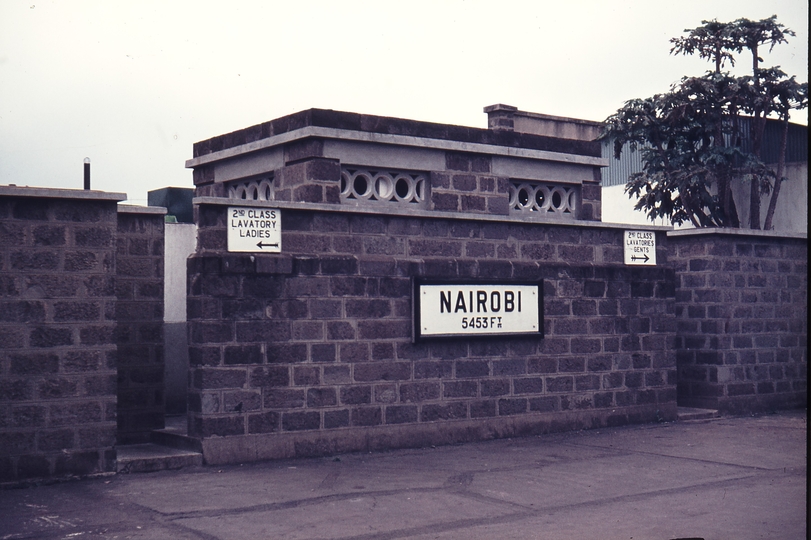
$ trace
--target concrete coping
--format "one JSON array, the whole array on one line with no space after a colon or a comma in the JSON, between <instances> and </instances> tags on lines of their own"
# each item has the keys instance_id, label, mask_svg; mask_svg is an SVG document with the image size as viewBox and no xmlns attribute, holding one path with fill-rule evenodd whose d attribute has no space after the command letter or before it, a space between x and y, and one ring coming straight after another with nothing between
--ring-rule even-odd
<instances>
[{"instance_id":1,"label":"concrete coping","mask_svg":"<svg viewBox=\"0 0 811 540\"><path fill-rule=\"evenodd\" d=\"M132 205L118 204L118 213L137 214L146 214L165 215L169 212L165 207L153 206L146 206Z\"/></svg>"},{"instance_id":2,"label":"concrete coping","mask_svg":"<svg viewBox=\"0 0 811 540\"><path fill-rule=\"evenodd\" d=\"M119 202L128 199L127 194L94 190L34 187L24 186L18 186L12 184L4 186L0 186L0 196L28 197L62 199L87 200L102 200Z\"/></svg>"},{"instance_id":3,"label":"concrete coping","mask_svg":"<svg viewBox=\"0 0 811 540\"><path fill-rule=\"evenodd\" d=\"M483 111L486 113L504 111L518 115L538 119L584 125L601 128L606 124L603 122L576 118L559 116L542 113L523 111L514 106L503 104L496 104L484 107Z\"/></svg>"},{"instance_id":4,"label":"concrete coping","mask_svg":"<svg viewBox=\"0 0 811 540\"><path fill-rule=\"evenodd\" d=\"M327 204L278 201L259 201L218 197L197 197L191 202L196 205L234 206L283 209L383 216L465 220L495 222L519 224L524 223L541 224L571 227L651 231L658 232L671 232L673 227L667 226L617 224L598 221L573 220L571 221L518 214L506 216L459 212L434 211L419 209L399 208L394 205L347 206Z\"/></svg>"},{"instance_id":5,"label":"concrete coping","mask_svg":"<svg viewBox=\"0 0 811 540\"><path fill-rule=\"evenodd\" d=\"M244 154L263 150L305 138L313 137L403 146L485 154L489 155L551 161L601 167L607 167L610 161L605 158L526 148L503 146L492 144L449 140L407 135L389 134L313 126L302 128L276 135L190 159L185 162L185 168L192 168L236 157Z\"/></svg>"},{"instance_id":6,"label":"concrete coping","mask_svg":"<svg viewBox=\"0 0 811 540\"><path fill-rule=\"evenodd\" d=\"M783 238L800 239L807 240L807 233L803 233L786 231L768 231L748 229L722 228L701 228L699 229L684 229L672 230L667 233L669 237L678 237L701 236L713 235L726 236L757 237L773 238L776 239Z\"/></svg>"},{"instance_id":7,"label":"concrete coping","mask_svg":"<svg viewBox=\"0 0 811 540\"><path fill-rule=\"evenodd\" d=\"M498 111L514 112L518 112L518 107L499 103L494 105L485 106L483 109L484 112L487 113Z\"/></svg>"}]
</instances>

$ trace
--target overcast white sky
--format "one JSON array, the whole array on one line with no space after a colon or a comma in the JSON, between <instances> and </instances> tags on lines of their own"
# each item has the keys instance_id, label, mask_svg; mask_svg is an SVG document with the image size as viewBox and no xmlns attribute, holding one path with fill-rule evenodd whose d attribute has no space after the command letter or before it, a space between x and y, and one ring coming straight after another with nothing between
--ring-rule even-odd
<instances>
[{"instance_id":1,"label":"overcast white sky","mask_svg":"<svg viewBox=\"0 0 811 540\"><path fill-rule=\"evenodd\" d=\"M683 75L700 75L712 66L698 59L669 56L670 39L706 20L762 19L777 13L778 20L797 32L791 42L764 56L767 65L778 65L801 81L808 81L808 8L806 0L683 0L679 2L654 0L410 0L220 1L0 0L0 184L69 188L82 188L82 159L92 158L92 189L127 193L131 204L146 204L147 191L168 186L192 187L191 172L183 167L195 142L309 108L322 108L486 128L485 106L501 102L528 111L602 121L629 99L665 91ZM793 119L807 125L807 110Z\"/></svg>"}]
</instances>

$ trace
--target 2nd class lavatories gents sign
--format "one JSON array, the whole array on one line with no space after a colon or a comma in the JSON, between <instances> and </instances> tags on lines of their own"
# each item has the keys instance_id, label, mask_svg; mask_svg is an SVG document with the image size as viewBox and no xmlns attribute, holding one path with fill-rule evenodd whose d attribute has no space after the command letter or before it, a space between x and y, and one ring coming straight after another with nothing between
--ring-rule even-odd
<instances>
[{"instance_id":1,"label":"2nd class lavatories gents sign","mask_svg":"<svg viewBox=\"0 0 811 540\"><path fill-rule=\"evenodd\" d=\"M526 335L543 336L542 283L447 282L414 280L414 340L433 338L474 337Z\"/></svg>"}]
</instances>

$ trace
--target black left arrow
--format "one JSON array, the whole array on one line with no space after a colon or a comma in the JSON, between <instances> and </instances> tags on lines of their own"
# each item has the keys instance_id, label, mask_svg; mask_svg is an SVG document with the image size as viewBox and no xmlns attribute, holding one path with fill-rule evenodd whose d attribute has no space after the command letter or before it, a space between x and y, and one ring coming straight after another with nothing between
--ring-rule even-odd
<instances>
[{"instance_id":1,"label":"black left arrow","mask_svg":"<svg viewBox=\"0 0 811 540\"><path fill-rule=\"evenodd\" d=\"M270 243L264 243L261 241L256 245L261 249L262 249L265 247L277 247L280 245L277 243L268 244Z\"/></svg>"}]
</instances>

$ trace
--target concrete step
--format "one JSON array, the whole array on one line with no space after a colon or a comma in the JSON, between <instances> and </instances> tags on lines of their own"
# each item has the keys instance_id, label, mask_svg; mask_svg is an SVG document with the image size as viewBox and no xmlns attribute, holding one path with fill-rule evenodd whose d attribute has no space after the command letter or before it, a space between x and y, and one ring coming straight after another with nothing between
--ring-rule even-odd
<instances>
[{"instance_id":1,"label":"concrete step","mask_svg":"<svg viewBox=\"0 0 811 540\"><path fill-rule=\"evenodd\" d=\"M200 441L187 436L187 430L186 415L182 416L167 416L165 419L165 428L158 430L153 430L150 435L150 441L155 444L168 447L199 452L203 451Z\"/></svg>"},{"instance_id":2,"label":"concrete step","mask_svg":"<svg viewBox=\"0 0 811 540\"><path fill-rule=\"evenodd\" d=\"M697 420L704 419L717 418L721 416L717 410L709 409L686 407L680 407L677 408L678 421Z\"/></svg>"},{"instance_id":3,"label":"concrete step","mask_svg":"<svg viewBox=\"0 0 811 540\"><path fill-rule=\"evenodd\" d=\"M201 452L202 448L200 441L181 434L174 433L168 430L153 430L150 435L150 442L157 445L178 449L196 452Z\"/></svg>"},{"instance_id":4,"label":"concrete step","mask_svg":"<svg viewBox=\"0 0 811 540\"><path fill-rule=\"evenodd\" d=\"M151 443L127 445L117 447L117 473L151 472L162 470L178 469L191 466L202 466L203 462L202 453L195 451L168 447Z\"/></svg>"}]
</instances>

